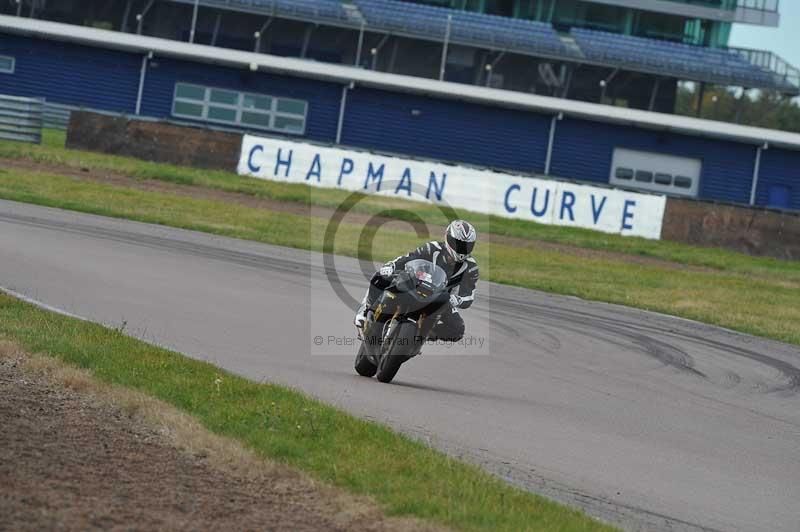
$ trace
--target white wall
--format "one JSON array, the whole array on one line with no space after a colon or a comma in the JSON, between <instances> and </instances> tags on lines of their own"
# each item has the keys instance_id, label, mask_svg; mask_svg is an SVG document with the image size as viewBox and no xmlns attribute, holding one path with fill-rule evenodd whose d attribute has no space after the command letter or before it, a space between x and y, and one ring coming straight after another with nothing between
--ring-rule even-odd
<instances>
[{"instance_id":1,"label":"white wall","mask_svg":"<svg viewBox=\"0 0 800 532\"><path fill-rule=\"evenodd\" d=\"M666 198L662 196L519 176L452 165L371 154L367 152L320 146L286 140L262 138L246 135L243 140L238 170L240 174L263 179L392 196L410 200L449 205L454 208L554 225L586 228L611 233L655 239L660 237Z\"/></svg>"}]
</instances>

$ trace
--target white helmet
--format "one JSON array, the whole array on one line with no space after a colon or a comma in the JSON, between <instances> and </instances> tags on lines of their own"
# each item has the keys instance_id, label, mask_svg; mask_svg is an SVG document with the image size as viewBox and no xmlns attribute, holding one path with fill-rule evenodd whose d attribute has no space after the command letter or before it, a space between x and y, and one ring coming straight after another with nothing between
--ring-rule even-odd
<instances>
[{"instance_id":1,"label":"white helmet","mask_svg":"<svg viewBox=\"0 0 800 532\"><path fill-rule=\"evenodd\" d=\"M465 261L470 255L474 247L477 235L474 226L463 220L455 220L448 225L446 232L446 237L445 241L447 249L454 258L458 261Z\"/></svg>"}]
</instances>

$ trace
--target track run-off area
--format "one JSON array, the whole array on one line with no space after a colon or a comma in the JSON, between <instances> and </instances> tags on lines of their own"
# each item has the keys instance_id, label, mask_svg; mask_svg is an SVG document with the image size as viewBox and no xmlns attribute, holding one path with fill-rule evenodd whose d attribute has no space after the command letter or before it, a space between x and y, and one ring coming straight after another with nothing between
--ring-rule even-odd
<instances>
[{"instance_id":1,"label":"track run-off area","mask_svg":"<svg viewBox=\"0 0 800 532\"><path fill-rule=\"evenodd\" d=\"M474 307L463 313L469 341L452 347L433 346L402 367L392 386L355 375L352 311L333 290L319 254L169 228L0 201L0 287L55 309L124 330L131 335L217 365L246 377L289 385L361 417L379 421L456 456L478 464L502 478L630 530L761 530L797 532L800 520L800 348L671 317L615 306L481 282ZM360 299L367 283L358 260L336 257L336 272L347 292Z\"/></svg>"}]
</instances>

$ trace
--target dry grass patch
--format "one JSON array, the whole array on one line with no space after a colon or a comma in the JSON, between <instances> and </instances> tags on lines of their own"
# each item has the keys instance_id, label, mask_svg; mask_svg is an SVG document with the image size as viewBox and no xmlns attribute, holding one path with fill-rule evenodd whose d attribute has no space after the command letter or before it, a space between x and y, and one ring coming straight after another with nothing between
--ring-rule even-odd
<instances>
[{"instance_id":1,"label":"dry grass patch","mask_svg":"<svg viewBox=\"0 0 800 532\"><path fill-rule=\"evenodd\" d=\"M97 404L123 413L131 423L144 425L181 451L235 477L246 478L251 482L267 482L280 491L296 491L318 494L323 504L314 509L340 529L380 530L390 532L414 532L446 530L416 519L384 516L377 504L368 497L353 495L315 480L292 468L260 457L237 440L211 433L194 418L168 404L135 390L102 382L94 378L89 371L70 365L50 356L27 353L12 341L0 338L0 362L9 363L22 371L26 378L33 380L43 379L51 385L73 391Z\"/></svg>"}]
</instances>

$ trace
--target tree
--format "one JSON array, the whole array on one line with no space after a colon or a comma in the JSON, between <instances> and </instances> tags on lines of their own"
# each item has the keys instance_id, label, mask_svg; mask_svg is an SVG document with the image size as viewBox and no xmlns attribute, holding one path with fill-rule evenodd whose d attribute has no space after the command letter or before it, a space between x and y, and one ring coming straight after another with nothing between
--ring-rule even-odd
<instances>
[{"instance_id":1,"label":"tree","mask_svg":"<svg viewBox=\"0 0 800 532\"><path fill-rule=\"evenodd\" d=\"M702 118L795 132L800 133L800 105L794 100L773 91L758 90L742 95L740 90L717 87L709 87L704 93L702 109ZM676 102L676 113L688 116L696 116L698 93L697 86L684 86L679 86Z\"/></svg>"}]
</instances>

